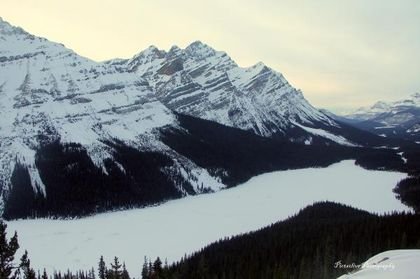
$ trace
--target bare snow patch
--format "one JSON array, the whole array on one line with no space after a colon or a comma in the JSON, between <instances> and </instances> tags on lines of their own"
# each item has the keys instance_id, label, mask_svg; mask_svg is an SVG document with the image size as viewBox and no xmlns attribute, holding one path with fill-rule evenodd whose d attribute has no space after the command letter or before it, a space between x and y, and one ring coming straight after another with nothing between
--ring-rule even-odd
<instances>
[{"instance_id":1,"label":"bare snow patch","mask_svg":"<svg viewBox=\"0 0 420 279\"><path fill-rule=\"evenodd\" d=\"M400 152L396 154L400 155L401 159L405 162L403 163L407 163L407 158L403 156L403 153L405 152Z\"/></svg>"},{"instance_id":2,"label":"bare snow patch","mask_svg":"<svg viewBox=\"0 0 420 279\"><path fill-rule=\"evenodd\" d=\"M352 143L345 138L341 136L335 135L327 131L320 129L313 128L307 127L295 122L291 122L295 125L312 134L323 137L342 145L351 146L358 146L353 143Z\"/></svg>"}]
</instances>

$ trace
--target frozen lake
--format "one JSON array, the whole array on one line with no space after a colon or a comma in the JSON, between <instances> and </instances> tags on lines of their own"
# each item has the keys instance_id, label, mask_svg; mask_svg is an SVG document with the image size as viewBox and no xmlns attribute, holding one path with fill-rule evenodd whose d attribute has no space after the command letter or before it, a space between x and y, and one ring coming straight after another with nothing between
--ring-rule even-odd
<instances>
[{"instance_id":1,"label":"frozen lake","mask_svg":"<svg viewBox=\"0 0 420 279\"><path fill-rule=\"evenodd\" d=\"M107 264L115 255L125 262L132 276L139 277L144 256L167 258L169 262L180 259L184 255L197 250L208 244L226 236L234 235L258 229L294 214L300 209L316 201L336 201L373 212L381 213L396 210L408 210L394 196L391 189L406 175L401 173L366 170L354 165L354 161L343 161L326 168L306 169L274 172L260 175L237 187L212 194L189 197L168 202L160 206L108 213L76 220L51 220L47 219L23 220L8 222L8 232L17 231L21 248L20 253L24 249L28 250L31 262L35 269L47 268L47 270L74 270L96 268L100 255L104 255Z\"/></svg>"}]
</instances>

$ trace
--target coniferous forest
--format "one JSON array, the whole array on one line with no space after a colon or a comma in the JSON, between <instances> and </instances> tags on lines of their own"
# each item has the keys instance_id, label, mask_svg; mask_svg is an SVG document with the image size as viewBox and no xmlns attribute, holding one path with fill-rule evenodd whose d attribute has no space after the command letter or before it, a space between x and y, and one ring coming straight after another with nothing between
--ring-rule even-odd
<instances>
[{"instance_id":1,"label":"coniferous forest","mask_svg":"<svg viewBox=\"0 0 420 279\"><path fill-rule=\"evenodd\" d=\"M153 259L144 258L143 265L139 264L137 272L141 269L141 279L236 278L334 278L354 270L336 268L336 263L349 264L359 264L376 254L386 250L416 248L420 248L420 217L413 213L394 213L380 216L340 204L329 202L320 202L304 208L296 215L257 231L220 240L191 255L185 257L171 265L162 262L161 258ZM6 234L6 224L0 223L0 279L23 279L127 279L131 278L125 264L117 257L108 265L102 257L98 260L98 266L86 271L63 271L49 274L44 270L36 271L31 267L28 252L24 253L19 264L15 265L14 256L19 247L17 233L8 240Z\"/></svg>"},{"instance_id":2,"label":"coniferous forest","mask_svg":"<svg viewBox=\"0 0 420 279\"><path fill-rule=\"evenodd\" d=\"M406 178L400 181L394 189L394 193L396 193L398 199L404 204L412 208L415 212L420 213L420 175L415 175Z\"/></svg>"}]
</instances>

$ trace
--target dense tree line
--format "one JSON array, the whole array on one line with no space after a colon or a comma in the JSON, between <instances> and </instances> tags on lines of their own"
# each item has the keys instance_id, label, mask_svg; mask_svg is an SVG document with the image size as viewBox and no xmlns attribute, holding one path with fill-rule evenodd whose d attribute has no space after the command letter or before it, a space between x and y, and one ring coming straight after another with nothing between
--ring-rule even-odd
<instances>
[{"instance_id":1,"label":"dense tree line","mask_svg":"<svg viewBox=\"0 0 420 279\"><path fill-rule=\"evenodd\" d=\"M336 268L335 263L340 261L344 264L360 264L375 254L386 250L399 249L420 248L420 219L418 215L407 213L394 213L380 216L339 204L328 202L321 202L308 207L284 221L279 222L257 231L218 241L191 255L183 258L178 262L171 265L162 262L160 257L153 261L145 257L143 267L138 267L141 272L142 279L169 279L248 278L294 278L298 279L311 278L334 278L353 270ZM14 265L14 256L19 246L16 233L7 241L5 224L0 221L0 279L129 279L130 276L124 264L116 257L108 267L102 256L99 260L97 270L57 272L48 275L45 271L36 273L31 267L28 255L25 251L18 265Z\"/></svg>"},{"instance_id":2,"label":"dense tree line","mask_svg":"<svg viewBox=\"0 0 420 279\"><path fill-rule=\"evenodd\" d=\"M115 158L125 170L121 170L112 160L105 160L104 165L106 173L99 167L94 164L84 148L78 144L63 144L57 141L41 147L36 154L35 162L45 187L46 195L38 194L42 191L36 191L32 187L28 169L17 162L12 177L12 190L7 196L3 217L7 219L12 219L28 217L59 216L69 217L78 216L83 216L93 213L119 208L129 208L159 203L165 200L182 197L182 194L173 183L187 184L187 181L182 180L182 176L173 176L163 173L161 169L170 168L173 164L172 159L163 154L155 152L143 152L118 142L108 143L113 148Z\"/></svg>"},{"instance_id":3,"label":"dense tree line","mask_svg":"<svg viewBox=\"0 0 420 279\"><path fill-rule=\"evenodd\" d=\"M393 190L396 194L398 199L404 204L412 208L416 213L420 213L420 175L416 175L414 176L410 176L400 181Z\"/></svg>"},{"instance_id":4,"label":"dense tree line","mask_svg":"<svg viewBox=\"0 0 420 279\"><path fill-rule=\"evenodd\" d=\"M404 152L402 154L407 160L407 161L404 165L405 169L404 171L412 175L420 175L420 145L416 143L413 142L409 143L405 143L399 146L401 146L400 151Z\"/></svg>"},{"instance_id":5,"label":"dense tree line","mask_svg":"<svg viewBox=\"0 0 420 279\"><path fill-rule=\"evenodd\" d=\"M404 171L405 167L401 158L394 150L383 148L379 149L373 148L348 147L332 143L325 145L325 139L314 135L312 145L306 145L291 142L283 137L276 137L272 138L262 137L246 131L225 126L211 121L203 120L198 121L193 117L177 114L178 119L182 128L178 129L173 128L162 131L162 141L177 152L189 158L198 165L209 170L212 174L217 174L217 170L225 170L226 175L222 177L222 181L229 186L235 186L246 181L257 174L274 171L312 167L325 167L331 164L347 159L353 159L361 166L370 169L397 170ZM301 130L295 129L289 133L298 139L302 135ZM351 131L355 133L363 133L367 142L369 142L369 137L366 133L353 128ZM378 137L371 135L376 142Z\"/></svg>"},{"instance_id":6,"label":"dense tree line","mask_svg":"<svg viewBox=\"0 0 420 279\"><path fill-rule=\"evenodd\" d=\"M420 248L420 219L418 215L403 213L398 213L382 216L374 215L342 205L331 203L318 203L303 210L295 216L258 231L227 239L221 240L188 257L169 267L164 278L289 278L335 278L352 270L335 268L334 264L339 261L348 264L360 264L372 256L385 250L412 248Z\"/></svg>"}]
</instances>

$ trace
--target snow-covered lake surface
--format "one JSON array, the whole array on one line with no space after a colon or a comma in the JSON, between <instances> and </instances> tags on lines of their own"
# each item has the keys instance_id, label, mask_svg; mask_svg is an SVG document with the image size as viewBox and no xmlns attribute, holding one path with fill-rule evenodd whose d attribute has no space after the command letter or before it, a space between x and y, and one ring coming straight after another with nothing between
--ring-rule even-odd
<instances>
[{"instance_id":1,"label":"snow-covered lake surface","mask_svg":"<svg viewBox=\"0 0 420 279\"><path fill-rule=\"evenodd\" d=\"M115 255L125 262L132 276L139 277L144 256L167 258L169 262L178 260L183 256L221 238L258 229L294 214L300 209L316 201L329 200L343 203L373 212L381 213L396 210L409 210L394 197L392 189L400 179L405 178L405 174L395 172L369 171L354 165L354 161L343 161L325 168L282 171L260 175L237 187L212 194L189 197L168 202L160 206L101 214L96 216L73 220L54 220L46 219L8 221L8 233L17 230L21 247L28 250L32 265L37 269L46 268L50 271L55 270L96 268L99 256L103 255L108 263Z\"/></svg>"}]
</instances>

